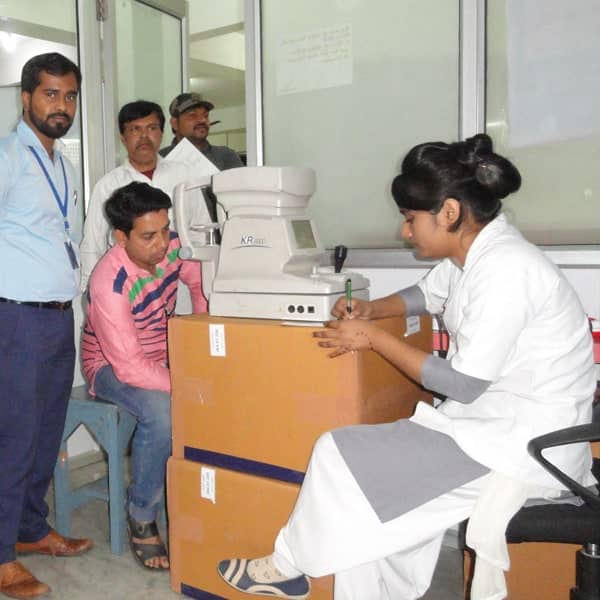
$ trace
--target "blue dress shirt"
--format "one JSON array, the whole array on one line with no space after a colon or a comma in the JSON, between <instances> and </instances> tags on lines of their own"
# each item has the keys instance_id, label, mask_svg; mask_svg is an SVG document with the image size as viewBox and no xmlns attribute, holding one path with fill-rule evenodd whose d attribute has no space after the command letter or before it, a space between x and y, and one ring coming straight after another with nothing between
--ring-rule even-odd
<instances>
[{"instance_id":1,"label":"blue dress shirt","mask_svg":"<svg viewBox=\"0 0 600 600\"><path fill-rule=\"evenodd\" d=\"M79 292L80 269L72 266L65 245L70 240L78 265L82 223L82 197L77 173L67 158L55 146L53 162L36 135L25 122L21 120L15 132L0 141L0 262L0 297L23 301L65 301L73 299ZM69 226L68 235L65 230L64 219L46 176L30 148L34 148L52 179L62 202L65 189L65 174L67 186L67 218Z\"/></svg>"}]
</instances>

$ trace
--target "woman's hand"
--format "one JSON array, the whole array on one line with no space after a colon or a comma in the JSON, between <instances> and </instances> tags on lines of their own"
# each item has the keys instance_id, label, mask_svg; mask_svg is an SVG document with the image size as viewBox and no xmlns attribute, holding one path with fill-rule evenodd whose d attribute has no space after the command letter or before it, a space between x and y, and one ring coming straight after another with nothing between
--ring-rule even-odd
<instances>
[{"instance_id":1,"label":"woman's hand","mask_svg":"<svg viewBox=\"0 0 600 600\"><path fill-rule=\"evenodd\" d=\"M347 312L347 301L345 297L340 297L336 302L332 310L332 315L338 319L345 319L345 320L358 318L363 319L367 319L371 318L372 311L371 306L371 302L357 298L351 298L351 312Z\"/></svg>"},{"instance_id":2,"label":"woman's hand","mask_svg":"<svg viewBox=\"0 0 600 600\"><path fill-rule=\"evenodd\" d=\"M375 321L370 321L359 318L353 318L326 322L324 330L314 331L313 336L319 339L318 343L320 347L332 349L328 356L332 358L337 357L349 352L365 350L371 350L377 353L404 374L415 381L420 383L423 364L430 354L397 338L393 334L378 326Z\"/></svg>"},{"instance_id":3,"label":"woman's hand","mask_svg":"<svg viewBox=\"0 0 600 600\"><path fill-rule=\"evenodd\" d=\"M376 338L379 328L372 324L355 318L356 319L345 319L327 322L324 330L313 333L314 337L322 339L318 343L319 347L335 349L328 356L333 358L349 352L360 350L374 350L373 340ZM365 303L363 300L357 302Z\"/></svg>"}]
</instances>

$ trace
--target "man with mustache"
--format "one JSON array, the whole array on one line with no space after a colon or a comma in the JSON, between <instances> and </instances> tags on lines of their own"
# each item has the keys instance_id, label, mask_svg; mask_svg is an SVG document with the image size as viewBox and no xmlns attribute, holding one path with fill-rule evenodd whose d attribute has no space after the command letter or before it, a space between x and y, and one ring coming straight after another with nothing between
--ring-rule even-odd
<instances>
[{"instance_id":1,"label":"man with mustache","mask_svg":"<svg viewBox=\"0 0 600 600\"><path fill-rule=\"evenodd\" d=\"M191 178L188 167L174 161L165 161L158 154L162 138L165 120L161 107L153 102L140 100L123 105L119 113L118 122L121 140L127 151L128 158L123 164L104 175L95 186L89 204L84 227L84 234L81 246L82 268L82 289L86 288L92 270L100 258L112 244L110 228L103 211L105 202L115 190L133 181L143 182L160 189L171 197L175 186Z\"/></svg>"},{"instance_id":2,"label":"man with mustache","mask_svg":"<svg viewBox=\"0 0 600 600\"><path fill-rule=\"evenodd\" d=\"M169 109L171 116L170 123L175 136L171 145L160 150L161 156L167 156L182 138L186 138L209 160L220 170L224 170L244 166L238 154L230 148L225 146L215 146L209 143L207 139L210 129L210 112L214 107L213 103L203 100L199 94L193 93L183 93L174 98L170 105Z\"/></svg>"},{"instance_id":3,"label":"man with mustache","mask_svg":"<svg viewBox=\"0 0 600 600\"><path fill-rule=\"evenodd\" d=\"M33 57L23 67L21 79L22 119L14 132L0 142L0 252L4 260L0 275L0 533L0 592L14 598L33 598L47 593L51 588L35 578L16 558L17 553L37 553L55 556L75 556L91 548L92 540L64 538L47 524L48 508L44 500L58 455L74 373L75 354L72 300L79 292L79 258L77 245L81 236L80 184L75 169L61 151L59 139L69 130L76 112L81 78L80 69L71 61L56 52Z\"/></svg>"}]
</instances>

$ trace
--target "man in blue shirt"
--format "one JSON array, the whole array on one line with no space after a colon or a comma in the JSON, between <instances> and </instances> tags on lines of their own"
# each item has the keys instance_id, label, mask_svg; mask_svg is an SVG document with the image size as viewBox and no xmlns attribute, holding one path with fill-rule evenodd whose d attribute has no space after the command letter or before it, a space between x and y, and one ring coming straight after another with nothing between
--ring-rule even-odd
<instances>
[{"instance_id":1,"label":"man in blue shirt","mask_svg":"<svg viewBox=\"0 0 600 600\"><path fill-rule=\"evenodd\" d=\"M50 588L36 579L16 558L17 552L33 552L58 556L73 556L91 548L92 540L63 538L47 524L48 508L44 500L58 454L74 372L75 355L72 301L79 291L79 242L81 234L81 208L77 202L81 197L76 172L56 143L69 129L75 115L81 79L79 68L63 55L51 53L32 57L23 68L21 82L23 114L15 132L0 141L0 346L0 552L0 592L15 598L31 598L47 593Z\"/></svg>"}]
</instances>

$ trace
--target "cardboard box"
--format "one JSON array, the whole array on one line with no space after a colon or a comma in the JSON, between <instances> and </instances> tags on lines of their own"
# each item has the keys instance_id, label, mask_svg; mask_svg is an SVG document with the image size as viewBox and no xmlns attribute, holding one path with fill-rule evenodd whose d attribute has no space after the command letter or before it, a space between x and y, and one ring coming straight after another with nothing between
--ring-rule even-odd
<instances>
[{"instance_id":1,"label":"cardboard box","mask_svg":"<svg viewBox=\"0 0 600 600\"><path fill-rule=\"evenodd\" d=\"M349 353L333 359L326 356L331 350L320 348L312 334L318 328L286 326L279 321L209 317L205 314L171 318L169 325L169 346L172 386L173 456L210 462L207 455L214 456L217 465L231 467L227 461L233 456L301 472L305 470L313 444L323 432L348 424L387 422L410 416L418 400L431 401L430 394L402 375L390 364L374 352ZM380 320L378 325L409 343L430 353L432 345L431 319L427 317L412 322L410 334L405 337L407 319L396 318Z\"/></svg>"},{"instance_id":2,"label":"cardboard box","mask_svg":"<svg viewBox=\"0 0 600 600\"><path fill-rule=\"evenodd\" d=\"M249 596L238 592L223 581L217 571L218 562L227 558L253 558L271 554L276 535L287 520L295 502L299 489L297 485L207 466L184 460L171 458L168 463L168 484L169 534L172 590L197 598L237 600L248 600ZM333 576L311 580L311 600L331 600L333 596Z\"/></svg>"}]
</instances>

